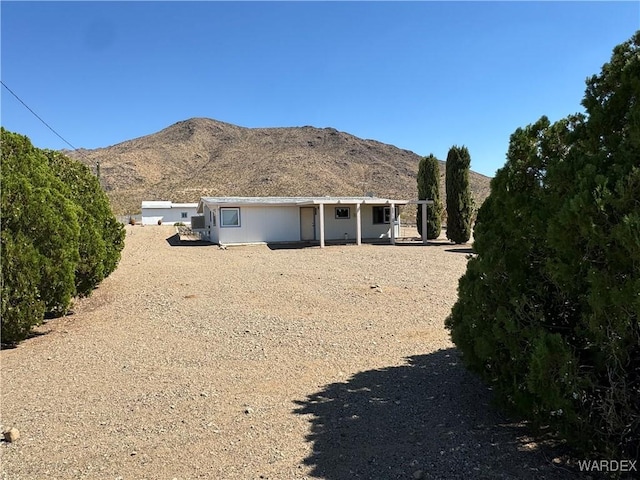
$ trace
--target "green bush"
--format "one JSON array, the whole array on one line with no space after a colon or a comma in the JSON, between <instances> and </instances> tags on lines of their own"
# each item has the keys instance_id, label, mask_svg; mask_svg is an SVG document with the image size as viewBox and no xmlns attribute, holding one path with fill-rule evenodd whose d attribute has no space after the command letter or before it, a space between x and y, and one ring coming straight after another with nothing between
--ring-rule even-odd
<instances>
[{"instance_id":1,"label":"green bush","mask_svg":"<svg viewBox=\"0 0 640 480\"><path fill-rule=\"evenodd\" d=\"M2 260L2 343L14 343L25 338L33 326L41 323L45 314L60 315L65 313L76 295L88 295L103 278L114 270L119 260L125 233L111 213L106 197L87 168L59 153L34 148L27 137L1 129L2 147L1 238Z\"/></svg>"},{"instance_id":2,"label":"green bush","mask_svg":"<svg viewBox=\"0 0 640 480\"><path fill-rule=\"evenodd\" d=\"M439 193L440 177L440 171L439 162L434 155L430 153L429 157L425 157L420 160L417 178L418 196L419 200L433 200L433 205L427 205L427 239L437 239L441 232L442 216L443 208ZM419 234L422 235L422 205L417 205L417 229Z\"/></svg>"},{"instance_id":3,"label":"green bush","mask_svg":"<svg viewBox=\"0 0 640 480\"><path fill-rule=\"evenodd\" d=\"M2 273L2 294L1 315L2 329L1 334L3 343L9 343L26 337L34 326L38 324L44 316L45 306L40 296L40 272L39 267L40 255L31 242L21 231L13 235L4 228L0 234L2 249L1 261Z\"/></svg>"},{"instance_id":4,"label":"green bush","mask_svg":"<svg viewBox=\"0 0 640 480\"><path fill-rule=\"evenodd\" d=\"M7 132L2 129L2 172L1 215L3 260L5 255L5 246L9 252L8 238L13 237L14 243L18 238L22 242L12 251L18 254L26 254L29 259L5 258L6 273L3 268L3 289L24 291L25 285L13 285L8 279L24 280L38 278L38 298L42 301L46 312L61 314L66 311L75 293L74 280L74 269L79 259L78 246L79 230L76 207L64 194L64 186L53 174L42 152L32 146L27 137ZM37 272L11 272L17 265L32 266L33 252L37 255ZM10 295L3 306L2 325L12 321L9 308L14 300ZM3 328L3 341L9 340ZM32 323L37 324L42 319L35 319Z\"/></svg>"},{"instance_id":5,"label":"green bush","mask_svg":"<svg viewBox=\"0 0 640 480\"><path fill-rule=\"evenodd\" d=\"M466 147L462 147L452 146L448 153L446 163L446 201L447 223L447 238L458 244L468 242L471 235L474 204L471 193L469 176L470 168L470 155Z\"/></svg>"},{"instance_id":6,"label":"green bush","mask_svg":"<svg viewBox=\"0 0 640 480\"><path fill-rule=\"evenodd\" d=\"M499 400L539 425L551 425L583 453L599 452L604 458L638 458L640 451L640 177L640 31L630 41L615 48L611 62L603 66L602 73L589 79L583 104L587 115L573 115L551 125L546 117L512 134L506 163L491 182L491 194L479 210L475 228L474 256L459 284L459 297L446 323L469 368L479 373L494 386Z\"/></svg>"},{"instance_id":7,"label":"green bush","mask_svg":"<svg viewBox=\"0 0 640 480\"><path fill-rule=\"evenodd\" d=\"M118 263L123 245L125 232L121 224L117 222L111 211L108 199L101 188L98 179L93 175L88 167L56 151L46 150L44 153L53 172L62 181L67 197L73 201L78 208L78 219L81 226L79 241L79 249L80 259L76 267L75 276L75 284L78 296L87 296L107 276L114 270Z\"/></svg>"}]
</instances>

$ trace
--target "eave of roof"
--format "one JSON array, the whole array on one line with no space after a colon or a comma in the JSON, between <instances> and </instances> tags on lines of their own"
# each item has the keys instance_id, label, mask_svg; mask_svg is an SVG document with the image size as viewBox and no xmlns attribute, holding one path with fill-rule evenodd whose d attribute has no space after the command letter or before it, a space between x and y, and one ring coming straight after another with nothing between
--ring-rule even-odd
<instances>
[{"instance_id":1,"label":"eave of roof","mask_svg":"<svg viewBox=\"0 0 640 480\"><path fill-rule=\"evenodd\" d=\"M196 208L198 205L198 203L174 203L170 201L141 201L141 208L146 209L152 209L156 208L160 209L179 208Z\"/></svg>"},{"instance_id":2,"label":"eave of roof","mask_svg":"<svg viewBox=\"0 0 640 480\"><path fill-rule=\"evenodd\" d=\"M142 201L141 207L144 209L161 208L171 208L171 202L169 201Z\"/></svg>"},{"instance_id":3,"label":"eave of roof","mask_svg":"<svg viewBox=\"0 0 640 480\"><path fill-rule=\"evenodd\" d=\"M408 201L373 197L333 197L327 196L325 197L202 197L198 207L200 210L200 204L205 204L219 206L223 205L236 206L299 206L310 205L333 204L357 204L388 205L392 204L399 205L403 205L408 203Z\"/></svg>"}]
</instances>

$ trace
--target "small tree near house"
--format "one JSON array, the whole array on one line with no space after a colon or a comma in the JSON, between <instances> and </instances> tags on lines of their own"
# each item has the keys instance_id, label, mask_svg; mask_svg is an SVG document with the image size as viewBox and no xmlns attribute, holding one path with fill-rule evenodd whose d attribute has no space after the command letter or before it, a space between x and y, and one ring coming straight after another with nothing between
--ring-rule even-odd
<instances>
[{"instance_id":1,"label":"small tree near house","mask_svg":"<svg viewBox=\"0 0 640 480\"><path fill-rule=\"evenodd\" d=\"M427 205L427 239L435 239L439 237L441 230L442 217L443 207L440 199L439 188L440 173L439 162L432 153L428 157L424 157L420 160L419 165L417 178L418 196L418 200L433 200L433 205ZM417 229L419 234L423 235L422 224L422 209L424 206L419 204L417 207Z\"/></svg>"},{"instance_id":2,"label":"small tree near house","mask_svg":"<svg viewBox=\"0 0 640 480\"><path fill-rule=\"evenodd\" d=\"M458 244L468 242L471 235L473 211L474 207L471 193L469 176L470 166L470 155L468 149L465 147L454 146L449 150L446 162L446 199L447 221L447 238Z\"/></svg>"}]
</instances>

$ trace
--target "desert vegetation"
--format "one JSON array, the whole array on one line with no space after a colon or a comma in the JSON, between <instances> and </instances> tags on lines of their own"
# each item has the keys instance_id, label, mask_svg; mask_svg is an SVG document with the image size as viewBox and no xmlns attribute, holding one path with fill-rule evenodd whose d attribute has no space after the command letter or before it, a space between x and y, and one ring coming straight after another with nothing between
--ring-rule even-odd
<instances>
[{"instance_id":1,"label":"desert vegetation","mask_svg":"<svg viewBox=\"0 0 640 480\"><path fill-rule=\"evenodd\" d=\"M443 208L440 196L440 169L439 162L435 156L432 154L427 157L422 158L419 164L417 178L418 200L432 200L434 205L426 205L427 211L427 239L437 239L441 233ZM416 216L418 234L422 235L422 205L418 205Z\"/></svg>"},{"instance_id":2,"label":"desert vegetation","mask_svg":"<svg viewBox=\"0 0 640 480\"><path fill-rule=\"evenodd\" d=\"M35 325L41 323L45 315L59 316L67 312L74 297L86 296L117 267L124 240L124 231L111 212L108 200L88 168L58 152L42 150L34 147L27 137L2 129L2 190L1 197L2 299L2 343L13 343L24 339Z\"/></svg>"},{"instance_id":3,"label":"desert vegetation","mask_svg":"<svg viewBox=\"0 0 640 480\"><path fill-rule=\"evenodd\" d=\"M457 244L469 242L471 235L474 204L470 187L470 168L471 158L468 149L464 147L452 146L448 153L446 163L446 203L447 225L447 238Z\"/></svg>"},{"instance_id":4,"label":"desert vegetation","mask_svg":"<svg viewBox=\"0 0 640 480\"><path fill-rule=\"evenodd\" d=\"M640 457L640 71L640 32L617 48L600 73L588 79L583 105L587 111L552 123L545 117L512 133L506 163L491 182L491 193L478 212L472 253L441 240L431 251L374 246L358 248L269 250L194 248L170 244L165 227L139 228L130 221L127 260L99 294L81 301L81 318L92 322L51 326L49 339L35 339L28 354L20 349L4 353L11 390L3 392L4 416L24 425L30 436L23 449L7 447L5 470L27 475L67 474L70 464L79 475L105 471L138 475L182 474L226 478L320 476L327 478L379 478L381 471L412 478L470 478L484 471L492 478L564 478L536 441L524 442L520 424L508 425L488 405L489 395L537 426L548 426L580 452L608 458L633 459ZM2 130L2 341L23 340L46 315L63 316L75 297L87 297L119 264L125 231L115 220L105 194L89 169L61 153L36 149L26 137ZM469 181L470 156L466 147L451 147L446 164L447 238L456 244L469 241L474 210ZM419 163L419 198L437 198L440 164L432 155ZM317 141L301 145L305 149L345 140L336 131L314 132ZM430 213L429 239L439 237L442 206L438 200ZM490 390L457 366L460 351L465 365L488 383ZM190 122L163 132L174 136L178 129L197 130ZM442 326L444 322L459 351L454 351ZM63 422L51 412L75 412ZM40 410L23 408L37 396ZM234 129L238 136L260 133Z\"/></svg>"},{"instance_id":5,"label":"desert vegetation","mask_svg":"<svg viewBox=\"0 0 640 480\"><path fill-rule=\"evenodd\" d=\"M586 455L596 452L605 458L638 459L640 449L640 31L631 40L616 47L600 73L588 79L582 104L587 114L571 115L553 124L545 117L512 133L506 163L491 182L491 193L479 211L474 233L474 253L459 284L459 297L447 321L453 340L462 353L466 365L490 383L503 403L540 426L549 426Z\"/></svg>"}]
</instances>

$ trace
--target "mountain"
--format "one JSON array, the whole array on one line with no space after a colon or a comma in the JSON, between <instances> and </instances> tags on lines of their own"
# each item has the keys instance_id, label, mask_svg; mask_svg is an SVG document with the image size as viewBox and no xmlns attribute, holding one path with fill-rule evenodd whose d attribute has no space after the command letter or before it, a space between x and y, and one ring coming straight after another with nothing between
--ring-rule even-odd
<instances>
[{"instance_id":1,"label":"mountain","mask_svg":"<svg viewBox=\"0 0 640 480\"><path fill-rule=\"evenodd\" d=\"M175 202L197 202L201 196L362 196L370 193L376 196L403 199L417 198L416 174L421 155L373 140L365 140L332 128L298 127L274 128L246 128L206 118L193 118L172 125L154 134L127 141L105 148L65 151L66 154L83 162L95 171L99 161L101 182L110 199L115 214L124 215L140 212L141 200L171 200ZM478 205L488 196L490 178L471 171L471 188ZM444 188L444 162L441 162L441 187Z\"/></svg>"}]
</instances>

